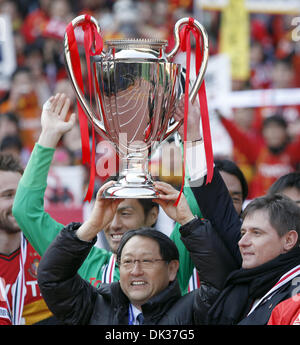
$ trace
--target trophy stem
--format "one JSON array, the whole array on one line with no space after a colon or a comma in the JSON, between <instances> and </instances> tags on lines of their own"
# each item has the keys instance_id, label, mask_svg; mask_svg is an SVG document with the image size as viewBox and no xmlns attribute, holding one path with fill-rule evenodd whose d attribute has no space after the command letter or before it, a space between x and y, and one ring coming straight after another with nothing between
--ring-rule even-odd
<instances>
[{"instance_id":1,"label":"trophy stem","mask_svg":"<svg viewBox=\"0 0 300 345\"><path fill-rule=\"evenodd\" d=\"M144 155L138 154L129 154L128 156L122 159L122 168L117 182L113 186L109 187L104 191L103 196L105 198L127 198L148 199L157 198L158 194L154 187L152 178L148 170L148 159Z\"/></svg>"}]
</instances>

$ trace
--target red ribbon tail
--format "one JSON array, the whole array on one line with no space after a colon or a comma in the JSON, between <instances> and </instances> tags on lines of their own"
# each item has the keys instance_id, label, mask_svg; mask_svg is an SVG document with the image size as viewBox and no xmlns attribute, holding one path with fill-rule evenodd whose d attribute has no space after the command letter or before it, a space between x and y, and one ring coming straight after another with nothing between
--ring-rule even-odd
<instances>
[{"instance_id":1,"label":"red ribbon tail","mask_svg":"<svg viewBox=\"0 0 300 345\"><path fill-rule=\"evenodd\" d=\"M90 169L90 178L88 188L84 201L88 201L90 202L93 196L94 188L95 176L96 172L95 163L95 135L94 124L92 124L92 163Z\"/></svg>"},{"instance_id":2,"label":"red ribbon tail","mask_svg":"<svg viewBox=\"0 0 300 345\"><path fill-rule=\"evenodd\" d=\"M84 201L88 201L90 202L93 196L94 184L96 171L95 162L95 133L94 124L92 124L92 157L90 157L90 151L89 132L88 121L84 111L79 101L77 101L79 122L81 135L82 151L82 163L90 165L90 177L88 189ZM91 21L91 16L86 14L84 22L81 25L84 32L84 42L86 62L87 63L88 77L90 99L90 103L92 107L92 98L93 94L91 65L90 56L100 54L103 48L103 42L102 38ZM68 36L69 47L70 51L71 61L73 67L75 78L83 94L84 94L84 87L82 77L80 59L73 26L71 22L67 27L66 31ZM95 45L95 52L92 51L93 41Z\"/></svg>"},{"instance_id":3,"label":"red ribbon tail","mask_svg":"<svg viewBox=\"0 0 300 345\"><path fill-rule=\"evenodd\" d=\"M189 90L190 68L190 60L191 50L189 42L190 37L189 30L185 36L188 40L186 38L186 71L185 92L185 96L184 117L184 141L183 154L182 175L182 182L180 192L176 201L173 206L177 206L180 200L181 196L182 195L185 183L185 170L186 152L187 130L188 113L189 97Z\"/></svg>"},{"instance_id":4,"label":"red ribbon tail","mask_svg":"<svg viewBox=\"0 0 300 345\"><path fill-rule=\"evenodd\" d=\"M71 62L73 67L75 78L82 92L84 92L83 80L81 71L80 58L79 54L76 40L74 30L72 23L67 26L66 30L68 37L68 41L71 59ZM90 163L90 152L89 139L88 122L83 109L82 110L81 104L77 100L78 114L81 135L82 151L82 164Z\"/></svg>"},{"instance_id":5,"label":"red ribbon tail","mask_svg":"<svg viewBox=\"0 0 300 345\"><path fill-rule=\"evenodd\" d=\"M210 183L213 177L213 164L214 166L213 153L211 135L210 127L208 110L206 93L205 82L203 81L199 91L198 93L200 105L202 124L203 134L203 138L205 150L207 169L207 173L206 184Z\"/></svg>"},{"instance_id":6,"label":"red ribbon tail","mask_svg":"<svg viewBox=\"0 0 300 345\"><path fill-rule=\"evenodd\" d=\"M200 44L202 41L199 31L195 30L193 18L189 18L189 22L180 32L181 50L186 52L186 70L185 93L184 125L183 169L182 176L182 184L180 192L174 206L177 206L182 195L185 182L185 171L186 151L187 129L188 111L189 93L190 71L190 57L191 53L190 38L190 32L192 32L196 39L196 72L198 75L201 65L202 55ZM207 167L207 175L206 184L211 182L213 175L213 154L209 118L205 85L205 82L203 81L199 90L198 94L200 105L200 112L202 123L202 128Z\"/></svg>"}]
</instances>

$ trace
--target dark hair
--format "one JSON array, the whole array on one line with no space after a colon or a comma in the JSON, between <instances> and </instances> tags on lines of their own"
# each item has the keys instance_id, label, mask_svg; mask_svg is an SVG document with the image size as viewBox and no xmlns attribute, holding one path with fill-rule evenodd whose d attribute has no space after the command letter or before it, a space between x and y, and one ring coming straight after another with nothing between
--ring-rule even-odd
<instances>
[{"instance_id":1,"label":"dark hair","mask_svg":"<svg viewBox=\"0 0 300 345\"><path fill-rule=\"evenodd\" d=\"M14 72L13 72L11 76L11 80L13 81L17 75L22 73L31 74L31 71L29 67L25 66L20 66L22 67L17 67Z\"/></svg>"},{"instance_id":2,"label":"dark hair","mask_svg":"<svg viewBox=\"0 0 300 345\"><path fill-rule=\"evenodd\" d=\"M266 118L263 122L262 128L264 129L267 126L271 123L275 123L279 126L285 129L287 128L287 123L285 119L280 115L279 114L275 114L275 115L270 116Z\"/></svg>"},{"instance_id":3,"label":"dark hair","mask_svg":"<svg viewBox=\"0 0 300 345\"><path fill-rule=\"evenodd\" d=\"M268 212L269 217L269 221L271 225L277 232L280 238L289 231L294 229L298 234L298 240L296 245L299 245L300 241L300 207L292 200L285 195L277 194L273 194L264 196L254 199L249 203L245 209L242 214L243 221L248 215L252 215L255 211L260 210L264 210Z\"/></svg>"},{"instance_id":4,"label":"dark hair","mask_svg":"<svg viewBox=\"0 0 300 345\"><path fill-rule=\"evenodd\" d=\"M4 150L8 148L17 148L20 152L22 149L22 143L19 137L20 136L14 135L8 135L10 136L5 136L2 140L0 144L0 151Z\"/></svg>"},{"instance_id":5,"label":"dark hair","mask_svg":"<svg viewBox=\"0 0 300 345\"><path fill-rule=\"evenodd\" d=\"M300 191L300 172L293 172L282 176L274 182L268 191L268 194L271 194L280 193L287 188L295 187L296 188Z\"/></svg>"},{"instance_id":6,"label":"dark hair","mask_svg":"<svg viewBox=\"0 0 300 345\"><path fill-rule=\"evenodd\" d=\"M148 214L153 207L157 207L159 210L159 205L156 203L151 200L153 199L138 199L138 198L134 200L136 200L140 203L143 208L144 212L144 215L147 217ZM106 182L113 181L117 182L118 178L118 174L117 176L111 176L107 178ZM154 224L152 226L156 224L154 222Z\"/></svg>"},{"instance_id":7,"label":"dark hair","mask_svg":"<svg viewBox=\"0 0 300 345\"><path fill-rule=\"evenodd\" d=\"M153 207L157 207L157 208L159 207L157 203L154 202L150 199L136 199L141 205L143 208L145 215L147 216L150 211Z\"/></svg>"},{"instance_id":8,"label":"dark hair","mask_svg":"<svg viewBox=\"0 0 300 345\"><path fill-rule=\"evenodd\" d=\"M23 174L23 169L20 163L13 155L9 154L1 153L0 151L0 171L5 171L18 172L21 174Z\"/></svg>"},{"instance_id":9,"label":"dark hair","mask_svg":"<svg viewBox=\"0 0 300 345\"><path fill-rule=\"evenodd\" d=\"M12 112L5 112L0 114L0 120L4 118L5 118L11 122L12 122L17 126L15 127L19 128L19 119L16 113Z\"/></svg>"},{"instance_id":10,"label":"dark hair","mask_svg":"<svg viewBox=\"0 0 300 345\"><path fill-rule=\"evenodd\" d=\"M120 262L122 251L124 247L128 240L135 236L141 236L149 238L157 242L159 246L160 253L163 260L169 262L173 260L179 260L179 253L177 248L173 241L169 237L163 233L150 227L140 228L141 229L131 230L127 231L122 237L117 252L117 261Z\"/></svg>"},{"instance_id":11,"label":"dark hair","mask_svg":"<svg viewBox=\"0 0 300 345\"><path fill-rule=\"evenodd\" d=\"M241 184L242 190L242 195L243 201L245 200L248 194L248 185L243 173L242 172L238 166L232 161L225 159L216 159L214 162L219 171L223 171L228 173L237 177Z\"/></svg>"}]
</instances>

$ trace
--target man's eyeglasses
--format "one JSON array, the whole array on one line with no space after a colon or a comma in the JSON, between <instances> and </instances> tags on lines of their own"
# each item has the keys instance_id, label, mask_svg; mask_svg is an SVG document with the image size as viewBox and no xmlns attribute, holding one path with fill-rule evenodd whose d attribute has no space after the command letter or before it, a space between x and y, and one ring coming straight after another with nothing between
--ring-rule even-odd
<instances>
[{"instance_id":1,"label":"man's eyeglasses","mask_svg":"<svg viewBox=\"0 0 300 345\"><path fill-rule=\"evenodd\" d=\"M156 262L163 261L167 261L163 259L145 259L141 260L137 259L136 260L130 259L124 259L119 262L120 266L122 266L124 269L129 270L133 269L136 263L138 263L142 269L149 269L153 268Z\"/></svg>"}]
</instances>

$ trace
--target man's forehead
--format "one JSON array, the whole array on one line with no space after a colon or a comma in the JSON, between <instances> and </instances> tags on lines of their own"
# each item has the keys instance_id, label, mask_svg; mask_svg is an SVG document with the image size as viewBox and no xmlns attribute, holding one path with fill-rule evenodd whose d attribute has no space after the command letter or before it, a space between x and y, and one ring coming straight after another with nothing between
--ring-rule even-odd
<instances>
[{"instance_id":1,"label":"man's forehead","mask_svg":"<svg viewBox=\"0 0 300 345\"><path fill-rule=\"evenodd\" d=\"M118 206L118 210L129 209L136 209L138 208L140 204L139 203L136 199L125 199L125 200L121 202Z\"/></svg>"},{"instance_id":2,"label":"man's forehead","mask_svg":"<svg viewBox=\"0 0 300 345\"><path fill-rule=\"evenodd\" d=\"M267 210L263 209L259 209L251 212L246 215L243 221L242 226L247 225L255 227L261 227L265 224L269 224L269 215Z\"/></svg>"},{"instance_id":3,"label":"man's forehead","mask_svg":"<svg viewBox=\"0 0 300 345\"><path fill-rule=\"evenodd\" d=\"M288 187L283 190L282 193L290 198L298 204L300 204L300 191L297 187L293 186L289 187Z\"/></svg>"},{"instance_id":4,"label":"man's forehead","mask_svg":"<svg viewBox=\"0 0 300 345\"><path fill-rule=\"evenodd\" d=\"M122 256L129 255L137 255L135 254L141 255L152 254L156 252L159 252L159 247L158 243L154 240L148 237L136 235L136 236L131 237L126 243L123 248L122 252Z\"/></svg>"},{"instance_id":5,"label":"man's forehead","mask_svg":"<svg viewBox=\"0 0 300 345\"><path fill-rule=\"evenodd\" d=\"M6 171L0 170L0 191L15 189L17 188L21 175L19 172Z\"/></svg>"}]
</instances>

